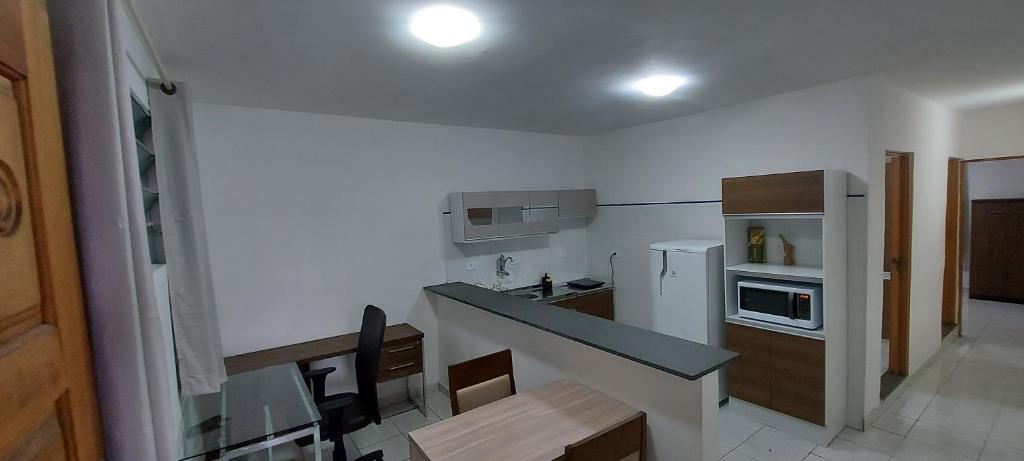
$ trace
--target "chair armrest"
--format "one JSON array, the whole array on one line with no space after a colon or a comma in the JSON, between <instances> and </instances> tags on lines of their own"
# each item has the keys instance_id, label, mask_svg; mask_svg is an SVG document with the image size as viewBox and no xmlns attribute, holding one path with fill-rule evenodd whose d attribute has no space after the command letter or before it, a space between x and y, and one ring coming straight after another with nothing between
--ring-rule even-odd
<instances>
[{"instance_id":1,"label":"chair armrest","mask_svg":"<svg viewBox=\"0 0 1024 461\"><path fill-rule=\"evenodd\" d=\"M306 380L310 390L312 392L315 403L319 403L325 399L325 393L326 379L327 375L335 371L336 367L326 367L321 369L309 370L302 373L304 379Z\"/></svg>"},{"instance_id":2,"label":"chair armrest","mask_svg":"<svg viewBox=\"0 0 1024 461\"><path fill-rule=\"evenodd\" d=\"M324 376L333 372L337 369L334 367L324 367L326 368L315 369L302 372L302 376L306 379L313 379L317 377Z\"/></svg>"}]
</instances>

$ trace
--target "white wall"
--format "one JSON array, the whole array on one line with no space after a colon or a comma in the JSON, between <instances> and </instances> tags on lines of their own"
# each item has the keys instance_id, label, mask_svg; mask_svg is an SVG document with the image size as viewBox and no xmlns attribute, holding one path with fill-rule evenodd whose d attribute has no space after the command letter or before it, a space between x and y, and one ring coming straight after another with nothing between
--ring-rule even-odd
<instances>
[{"instance_id":1,"label":"white wall","mask_svg":"<svg viewBox=\"0 0 1024 461\"><path fill-rule=\"evenodd\" d=\"M1012 198L1024 198L1024 159L1008 159L996 161L972 162L967 164L967 172L968 194L970 200Z\"/></svg>"},{"instance_id":2,"label":"white wall","mask_svg":"<svg viewBox=\"0 0 1024 461\"><path fill-rule=\"evenodd\" d=\"M610 273L607 257L615 251L616 318L639 327L651 328L651 304L648 244L657 241L684 238L721 239L724 232L721 211L721 178L726 177L818 169L848 170L848 193L856 196L867 192L868 164L865 156L869 146L866 79L858 78L824 85L689 116L588 137L587 179L597 190L600 204L677 201L713 201L704 203L640 206L602 206L587 233L591 273L603 277ZM847 198L849 243L848 308L851 319L864 318L866 203L862 195ZM859 425L862 411L863 372L850 371L850 395L858 394L848 414L848 424ZM854 331L853 324L863 327L864 321L851 320L851 349L864 341L864 331Z\"/></svg>"},{"instance_id":3,"label":"white wall","mask_svg":"<svg viewBox=\"0 0 1024 461\"><path fill-rule=\"evenodd\" d=\"M996 107L963 111L959 115L958 157L967 159L986 158L1015 155L1024 155L1024 107L1023 103Z\"/></svg>"},{"instance_id":4,"label":"white wall","mask_svg":"<svg viewBox=\"0 0 1024 461\"><path fill-rule=\"evenodd\" d=\"M872 242L867 248L867 304L865 356L866 370L878 370L880 366L881 307L882 303L881 279L884 223L885 151L913 152L913 190L909 359L909 369L912 374L937 351L940 345L942 280L944 265L944 239L947 168L948 159L955 152L957 144L957 116L952 110L875 78L868 78L869 94L868 114L871 132L871 145L868 152L869 164L868 242ZM878 378L869 373L865 378L865 410L869 412L878 406Z\"/></svg>"},{"instance_id":5,"label":"white wall","mask_svg":"<svg viewBox=\"0 0 1024 461\"><path fill-rule=\"evenodd\" d=\"M447 193L457 191L578 188L583 186L581 138L399 122L195 103L194 115L208 237L225 356L357 331L363 306L372 303L386 310L389 324L408 322L426 332L428 382L436 382L436 321L421 287L447 281L445 258L458 258L446 229ZM566 236L526 239L536 248ZM335 365L348 366L350 359L336 360ZM490 251L504 251L499 244Z\"/></svg>"}]
</instances>

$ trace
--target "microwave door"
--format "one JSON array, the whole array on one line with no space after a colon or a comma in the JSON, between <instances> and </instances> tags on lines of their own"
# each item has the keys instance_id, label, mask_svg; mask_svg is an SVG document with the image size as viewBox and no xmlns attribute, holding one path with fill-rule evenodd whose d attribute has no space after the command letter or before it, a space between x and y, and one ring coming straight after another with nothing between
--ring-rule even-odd
<instances>
[{"instance_id":1,"label":"microwave door","mask_svg":"<svg viewBox=\"0 0 1024 461\"><path fill-rule=\"evenodd\" d=\"M741 306L746 310L772 316L790 318L791 310L791 305L789 293L781 291L750 287L744 287L741 291Z\"/></svg>"}]
</instances>

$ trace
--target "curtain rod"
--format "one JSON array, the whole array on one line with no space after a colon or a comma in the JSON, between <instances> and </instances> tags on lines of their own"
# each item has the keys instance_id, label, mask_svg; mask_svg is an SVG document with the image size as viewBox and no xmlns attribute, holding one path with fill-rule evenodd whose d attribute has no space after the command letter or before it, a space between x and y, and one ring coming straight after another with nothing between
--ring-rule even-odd
<instances>
[{"instance_id":1,"label":"curtain rod","mask_svg":"<svg viewBox=\"0 0 1024 461\"><path fill-rule=\"evenodd\" d=\"M169 77L153 43L151 38L137 11L133 0L124 0L126 8L132 20L140 31L144 43L150 55L154 62L161 81L161 89L165 94L172 95L177 91L176 87Z\"/></svg>"}]
</instances>

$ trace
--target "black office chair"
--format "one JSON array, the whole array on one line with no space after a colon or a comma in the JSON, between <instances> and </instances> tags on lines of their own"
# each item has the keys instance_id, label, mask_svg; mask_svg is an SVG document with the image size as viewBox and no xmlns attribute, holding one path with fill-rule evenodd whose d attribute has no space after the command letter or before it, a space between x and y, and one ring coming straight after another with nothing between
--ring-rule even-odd
<instances>
[{"instance_id":1,"label":"black office chair","mask_svg":"<svg viewBox=\"0 0 1024 461\"><path fill-rule=\"evenodd\" d=\"M386 322L386 316L383 310L373 305L367 305L364 310L355 362L358 393L343 393L325 396L325 384L327 375L336 370L334 367L307 371L304 375L310 384L315 401L323 419L321 423L321 437L334 441L333 461L348 461L342 435L357 431L369 425L381 423L381 417L376 384ZM356 461L383 461L383 451L379 450L359 457Z\"/></svg>"}]
</instances>

